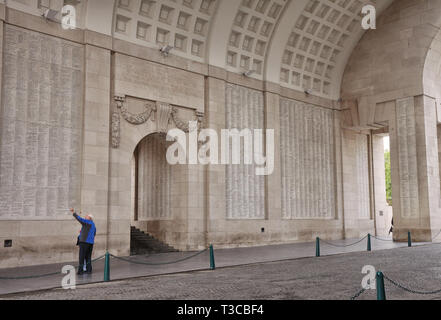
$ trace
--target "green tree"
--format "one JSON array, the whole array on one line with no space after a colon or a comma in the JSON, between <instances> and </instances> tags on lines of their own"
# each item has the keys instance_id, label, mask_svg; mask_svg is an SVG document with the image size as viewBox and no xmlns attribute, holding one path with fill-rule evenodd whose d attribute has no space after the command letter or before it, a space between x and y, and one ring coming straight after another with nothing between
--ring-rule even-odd
<instances>
[{"instance_id":1,"label":"green tree","mask_svg":"<svg viewBox=\"0 0 441 320\"><path fill-rule=\"evenodd\" d=\"M390 151L386 151L385 154L385 166L386 186L386 198L389 205L392 205L392 195L391 176L391 168Z\"/></svg>"}]
</instances>

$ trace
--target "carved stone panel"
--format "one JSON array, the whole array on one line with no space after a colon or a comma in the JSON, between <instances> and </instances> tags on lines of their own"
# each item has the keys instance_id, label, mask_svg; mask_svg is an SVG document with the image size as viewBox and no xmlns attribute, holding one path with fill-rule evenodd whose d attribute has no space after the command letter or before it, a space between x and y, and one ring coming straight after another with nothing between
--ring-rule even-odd
<instances>
[{"instance_id":1,"label":"carved stone panel","mask_svg":"<svg viewBox=\"0 0 441 320\"><path fill-rule=\"evenodd\" d=\"M284 219L330 219L335 217L335 180L334 157L334 141L333 118L332 110L321 108L292 100L282 99L280 113L280 137L282 189L282 215Z\"/></svg>"},{"instance_id":2,"label":"carved stone panel","mask_svg":"<svg viewBox=\"0 0 441 320\"><path fill-rule=\"evenodd\" d=\"M138 218L140 221L153 220L162 220L171 218L171 167L166 160L166 150L165 139L163 135L154 134L145 138L139 145L138 172Z\"/></svg>"},{"instance_id":3,"label":"carved stone panel","mask_svg":"<svg viewBox=\"0 0 441 320\"><path fill-rule=\"evenodd\" d=\"M356 175L358 191L358 202L357 200L358 208L358 215L360 219L370 219L370 193L369 188L370 184L369 177L368 145L367 135L357 134L356 137Z\"/></svg>"},{"instance_id":4,"label":"carved stone panel","mask_svg":"<svg viewBox=\"0 0 441 320\"><path fill-rule=\"evenodd\" d=\"M241 165L228 165L226 168L226 196L227 218L232 219L265 219L265 178L262 176L256 176L255 172L256 166L243 164L243 153L242 158ZM264 109L263 94L257 91L234 85L227 85L226 96L226 124L228 129L264 129Z\"/></svg>"},{"instance_id":5,"label":"carved stone panel","mask_svg":"<svg viewBox=\"0 0 441 320\"><path fill-rule=\"evenodd\" d=\"M83 47L74 43L9 25L4 25L3 96L0 117L0 219L41 219L65 217L64 213L71 207L76 207L79 203L80 193L83 81Z\"/></svg>"}]
</instances>

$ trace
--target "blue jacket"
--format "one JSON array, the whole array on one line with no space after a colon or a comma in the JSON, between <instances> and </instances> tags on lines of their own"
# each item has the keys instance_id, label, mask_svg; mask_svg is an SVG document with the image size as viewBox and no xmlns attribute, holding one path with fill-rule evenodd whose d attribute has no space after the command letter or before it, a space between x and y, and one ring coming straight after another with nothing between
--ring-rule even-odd
<instances>
[{"instance_id":1,"label":"blue jacket","mask_svg":"<svg viewBox=\"0 0 441 320\"><path fill-rule=\"evenodd\" d=\"M79 223L81 223L82 227L78 240L79 243L83 243L94 244L94 239L96 235L96 229L95 224L93 221L84 219L79 216L75 213L72 215L77 219Z\"/></svg>"}]
</instances>

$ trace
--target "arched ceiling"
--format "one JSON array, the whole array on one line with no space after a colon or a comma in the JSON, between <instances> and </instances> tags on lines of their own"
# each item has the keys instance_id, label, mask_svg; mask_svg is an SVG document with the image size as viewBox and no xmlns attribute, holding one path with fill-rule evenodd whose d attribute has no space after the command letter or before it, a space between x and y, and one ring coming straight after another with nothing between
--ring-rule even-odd
<instances>
[{"instance_id":1,"label":"arched ceiling","mask_svg":"<svg viewBox=\"0 0 441 320\"><path fill-rule=\"evenodd\" d=\"M292 28L281 57L280 78L281 85L303 90L311 90L318 95L338 97L339 93L338 79L345 66L345 52L349 51L359 39L362 34L361 22L362 18L361 11L364 4L376 4L375 1L347 0L308 0Z\"/></svg>"},{"instance_id":2,"label":"arched ceiling","mask_svg":"<svg viewBox=\"0 0 441 320\"><path fill-rule=\"evenodd\" d=\"M315 95L332 99L339 99L341 79L349 56L365 31L361 28L362 6L371 3L376 7L378 16L394 0L0 0L9 7L37 15L47 8L59 10L65 4L74 5L77 9L77 23L78 27L98 32L147 47L156 48L167 44L175 47L171 53L196 61L220 67L232 72L239 73L250 70L254 71L251 77L278 83L285 87L300 90L308 89Z\"/></svg>"},{"instance_id":3,"label":"arched ceiling","mask_svg":"<svg viewBox=\"0 0 441 320\"><path fill-rule=\"evenodd\" d=\"M170 45L174 47L173 53L194 60L201 62L205 62L207 37L210 29L212 19L218 4L218 0L181 0L177 1L169 0L117 0L115 9L114 28L114 36L117 38L156 48L159 46Z\"/></svg>"}]
</instances>

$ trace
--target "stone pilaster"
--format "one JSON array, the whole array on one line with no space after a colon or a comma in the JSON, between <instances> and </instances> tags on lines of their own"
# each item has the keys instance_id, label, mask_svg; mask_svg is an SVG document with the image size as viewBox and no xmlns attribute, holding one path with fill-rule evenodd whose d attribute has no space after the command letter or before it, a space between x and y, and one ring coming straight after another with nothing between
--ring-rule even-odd
<instances>
[{"instance_id":1,"label":"stone pilaster","mask_svg":"<svg viewBox=\"0 0 441 320\"><path fill-rule=\"evenodd\" d=\"M280 160L280 116L279 112L280 108L280 99L279 95L269 92L265 92L265 130L271 129L274 130L274 171L272 174L265 177L266 181L265 186L266 210L266 216L268 220L274 220L278 221L282 220L281 203L282 186L281 183Z\"/></svg>"},{"instance_id":2,"label":"stone pilaster","mask_svg":"<svg viewBox=\"0 0 441 320\"><path fill-rule=\"evenodd\" d=\"M215 165L209 164L206 169L206 175L207 179L206 186L206 217L207 243L224 243L227 239L226 235L224 231L226 224L226 182L225 166L221 165ZM221 79L212 77L207 77L206 82L206 127L217 131L220 139L220 131L226 128L225 107L226 94L225 91L225 81ZM220 156L221 146L219 146L219 154Z\"/></svg>"},{"instance_id":3,"label":"stone pilaster","mask_svg":"<svg viewBox=\"0 0 441 320\"><path fill-rule=\"evenodd\" d=\"M437 131L436 108L435 100L426 96L418 96L396 100L396 119L390 124L391 138L391 164L395 231L393 236L397 240L406 240L408 231L412 231L412 238L416 241L431 241L433 236L439 231L440 225L439 215L440 211L440 188Z\"/></svg>"},{"instance_id":4,"label":"stone pilaster","mask_svg":"<svg viewBox=\"0 0 441 320\"><path fill-rule=\"evenodd\" d=\"M97 250L96 254L101 254L110 245L109 241L111 237L108 233L110 229L108 218L109 158L109 137L110 123L109 119L110 111L110 84L111 54L109 50L103 49L90 45L86 45L85 49L86 53L85 70L85 96L84 119L82 174L82 185L81 200L83 213L92 213L95 217L97 228Z\"/></svg>"}]
</instances>

